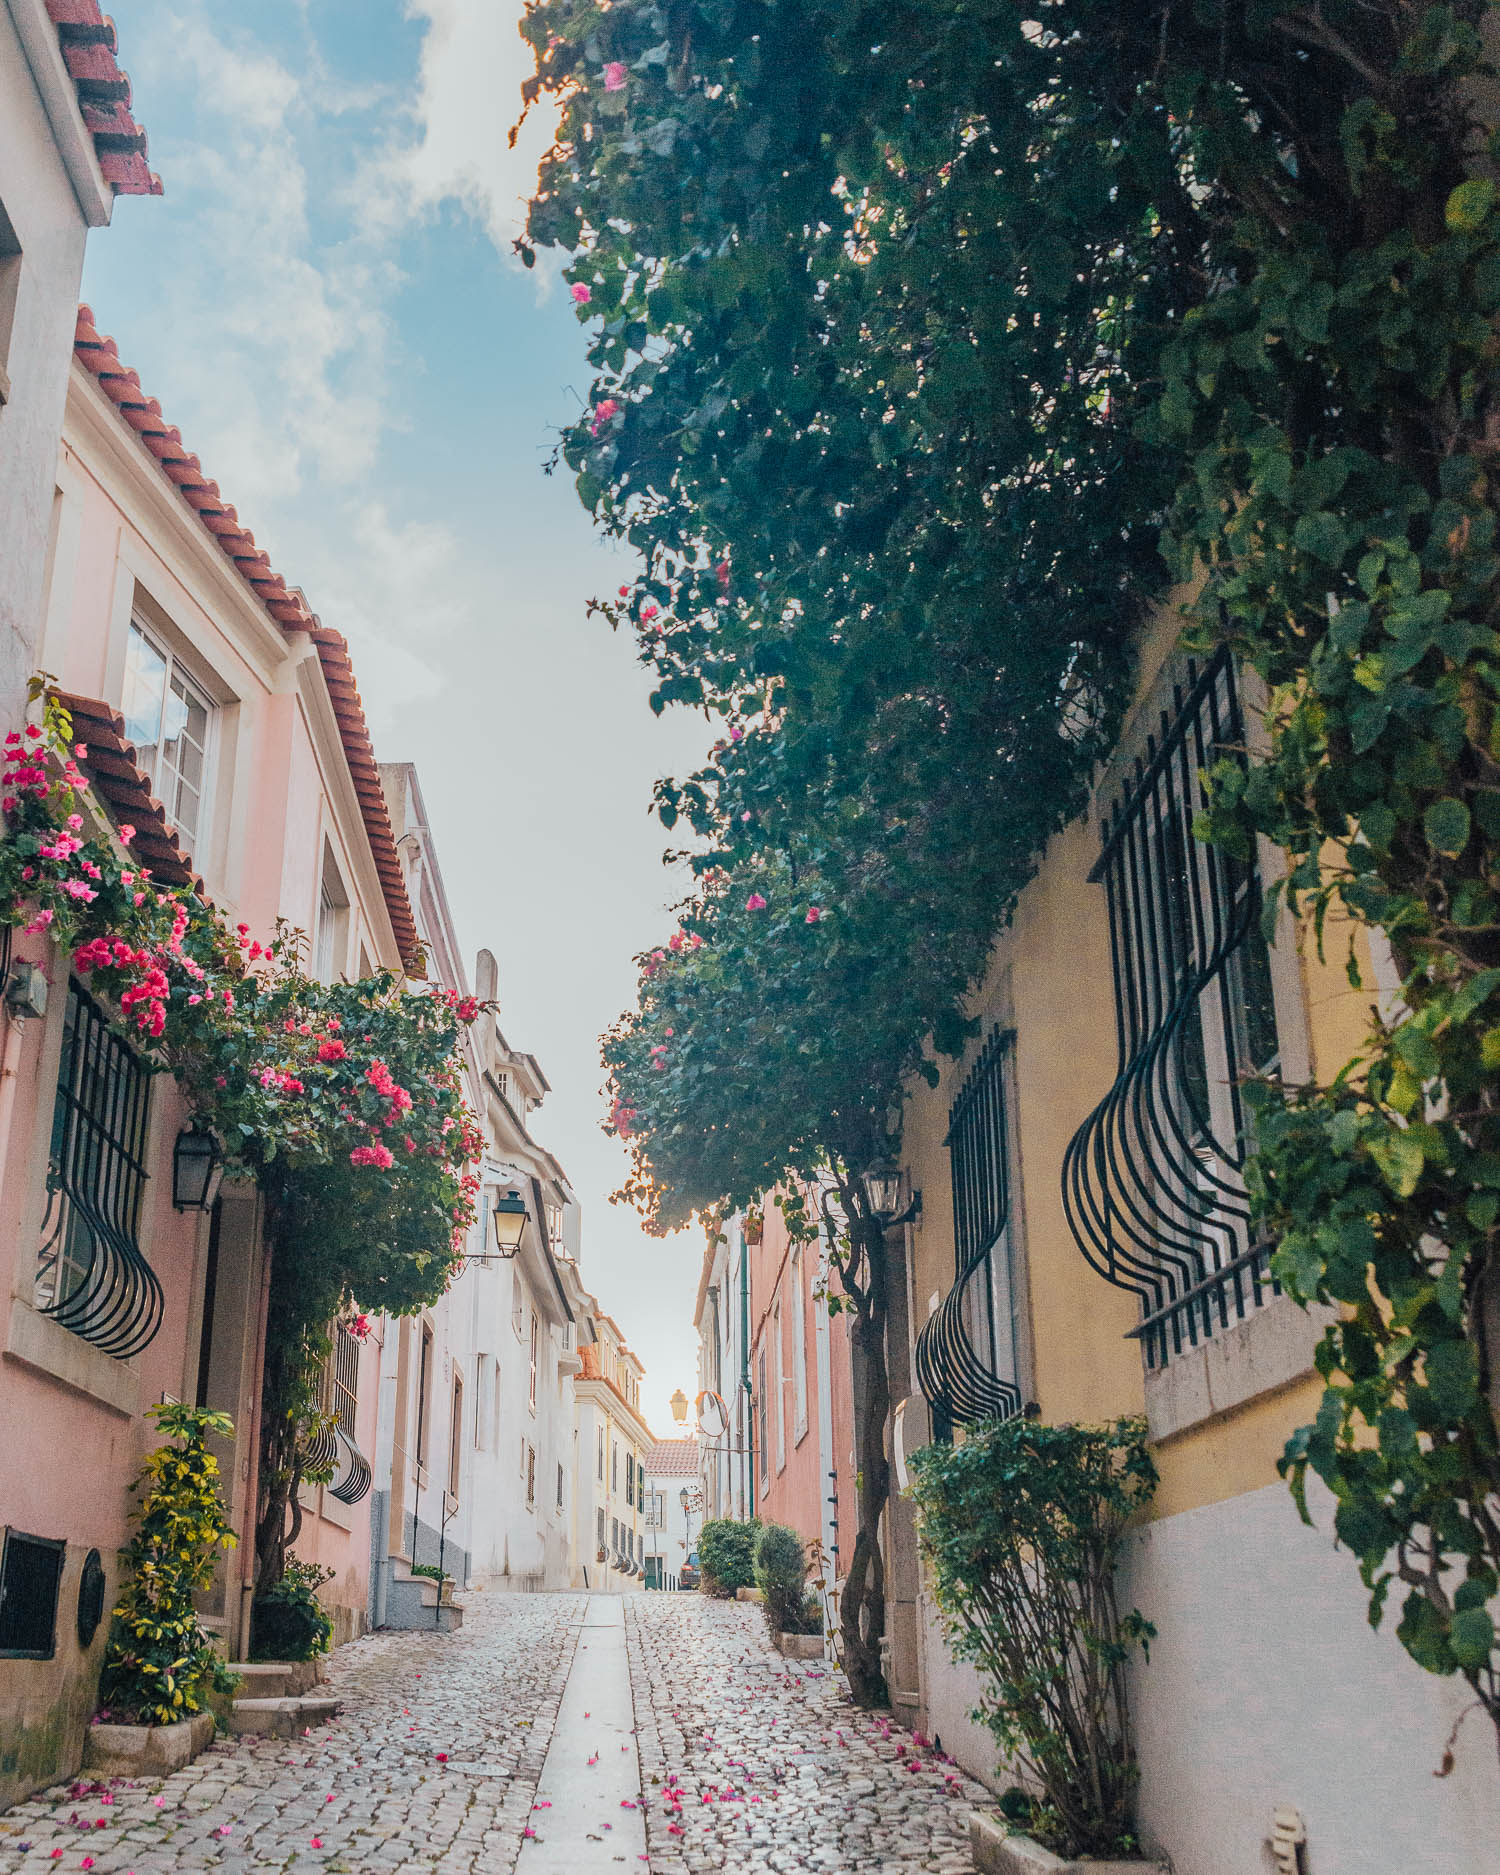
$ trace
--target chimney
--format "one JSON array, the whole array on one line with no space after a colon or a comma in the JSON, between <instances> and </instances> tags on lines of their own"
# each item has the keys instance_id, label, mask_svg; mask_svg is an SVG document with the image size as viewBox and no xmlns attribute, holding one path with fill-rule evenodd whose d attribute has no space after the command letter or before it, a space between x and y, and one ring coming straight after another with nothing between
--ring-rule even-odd
<instances>
[{"instance_id":1,"label":"chimney","mask_svg":"<svg viewBox=\"0 0 1500 1875\"><path fill-rule=\"evenodd\" d=\"M498 1001L498 965L493 953L486 949L481 949L477 954L475 970L476 994L481 1002Z\"/></svg>"}]
</instances>

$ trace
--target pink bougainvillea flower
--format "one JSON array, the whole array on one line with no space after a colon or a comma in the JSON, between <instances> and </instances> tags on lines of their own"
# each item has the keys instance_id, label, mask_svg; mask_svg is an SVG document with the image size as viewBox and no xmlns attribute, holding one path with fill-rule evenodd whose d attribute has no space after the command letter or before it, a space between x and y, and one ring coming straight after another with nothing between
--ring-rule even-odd
<instances>
[{"instance_id":1,"label":"pink bougainvillea flower","mask_svg":"<svg viewBox=\"0 0 1500 1875\"><path fill-rule=\"evenodd\" d=\"M533 1810L551 1809L552 1805L551 1800L541 1800L533 1804Z\"/></svg>"},{"instance_id":2,"label":"pink bougainvillea flower","mask_svg":"<svg viewBox=\"0 0 1500 1875\"><path fill-rule=\"evenodd\" d=\"M316 1849L323 1848L323 1843L319 1837L313 1836L310 1840L310 1846Z\"/></svg>"},{"instance_id":3,"label":"pink bougainvillea flower","mask_svg":"<svg viewBox=\"0 0 1500 1875\"><path fill-rule=\"evenodd\" d=\"M767 900L757 892L752 892L746 901L746 911L758 911L767 907Z\"/></svg>"},{"instance_id":4,"label":"pink bougainvillea flower","mask_svg":"<svg viewBox=\"0 0 1500 1875\"><path fill-rule=\"evenodd\" d=\"M445 1763L448 1761L448 1754L445 1752L439 1752L435 1754L436 1762Z\"/></svg>"},{"instance_id":5,"label":"pink bougainvillea flower","mask_svg":"<svg viewBox=\"0 0 1500 1875\"><path fill-rule=\"evenodd\" d=\"M659 608L653 603L642 606L641 611L641 618L648 622L658 616Z\"/></svg>"},{"instance_id":6,"label":"pink bougainvillea flower","mask_svg":"<svg viewBox=\"0 0 1500 1875\"><path fill-rule=\"evenodd\" d=\"M570 290L573 301L577 304L585 304L591 301L592 296L590 287L586 283L578 282L573 284Z\"/></svg>"},{"instance_id":7,"label":"pink bougainvillea flower","mask_svg":"<svg viewBox=\"0 0 1500 1875\"><path fill-rule=\"evenodd\" d=\"M604 66L603 73L606 91L613 92L625 88L627 81L627 70L624 64L618 61L611 61Z\"/></svg>"},{"instance_id":8,"label":"pink bougainvillea flower","mask_svg":"<svg viewBox=\"0 0 1500 1875\"><path fill-rule=\"evenodd\" d=\"M155 1807L164 1807L166 1800L159 1795L153 1798L153 1803Z\"/></svg>"},{"instance_id":9,"label":"pink bougainvillea flower","mask_svg":"<svg viewBox=\"0 0 1500 1875\"><path fill-rule=\"evenodd\" d=\"M94 1865L94 1858L90 1856L84 1856L81 1860L80 1866L83 1870L91 1869Z\"/></svg>"},{"instance_id":10,"label":"pink bougainvillea flower","mask_svg":"<svg viewBox=\"0 0 1500 1875\"><path fill-rule=\"evenodd\" d=\"M814 925L820 922L822 914L820 906L811 906L806 915L806 923Z\"/></svg>"},{"instance_id":11,"label":"pink bougainvillea flower","mask_svg":"<svg viewBox=\"0 0 1500 1875\"><path fill-rule=\"evenodd\" d=\"M382 1144L376 1143L355 1147L349 1154L350 1162L357 1166L371 1165L383 1170L389 1169L394 1162L393 1156L389 1149Z\"/></svg>"},{"instance_id":12,"label":"pink bougainvillea flower","mask_svg":"<svg viewBox=\"0 0 1500 1875\"><path fill-rule=\"evenodd\" d=\"M537 1839L537 1833L535 1829L528 1825L523 1830L523 1837L530 1839Z\"/></svg>"}]
</instances>

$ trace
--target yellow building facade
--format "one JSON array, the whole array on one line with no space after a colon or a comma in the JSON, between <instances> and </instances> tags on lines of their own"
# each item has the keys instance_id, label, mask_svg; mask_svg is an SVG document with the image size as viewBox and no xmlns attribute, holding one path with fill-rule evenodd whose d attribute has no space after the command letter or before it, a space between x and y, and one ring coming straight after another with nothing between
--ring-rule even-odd
<instances>
[{"instance_id":1,"label":"yellow building facade","mask_svg":"<svg viewBox=\"0 0 1500 1875\"><path fill-rule=\"evenodd\" d=\"M1321 1388L1311 1360L1322 1322L1278 1292L1248 1220L1238 1168L1245 1128L1239 1085L1256 1070L1327 1081L1359 1049L1375 1000L1394 986L1383 944L1356 940L1364 987L1351 989L1345 970L1349 931L1328 930L1324 953L1283 914L1272 946L1259 939L1258 896L1277 859L1264 847L1257 878L1191 839L1201 771L1226 749L1256 746L1256 685L1225 658L1191 661L1178 648L1179 615L1165 612L1141 645L1135 700L1085 813L1051 840L970 1005L977 1031L961 1059L938 1059L938 1085L912 1084L903 1115L903 1159L922 1211L901 1235L891 1351L897 1454L986 1415L1034 1408L1051 1424L1146 1414L1162 1479L1149 1518L1128 1542L1123 1593L1159 1630L1131 1685L1143 1838L1170 1854L1175 1875L1250 1875L1263 1869L1275 1809L1300 1810L1317 1875L1474 1875L1500 1867L1500 1790L1490 1728L1480 1715L1462 1730L1455 1774L1433 1778L1467 1689L1422 1673L1388 1632L1371 1633L1354 1561L1333 1547L1331 1501L1312 1493L1315 1528L1303 1527L1275 1465L1289 1434L1315 1416ZM952 1663L916 1558L910 1505L888 1517L890 1687L896 1705L976 1774L1001 1782L991 1736L971 1721L979 1682Z\"/></svg>"}]
</instances>

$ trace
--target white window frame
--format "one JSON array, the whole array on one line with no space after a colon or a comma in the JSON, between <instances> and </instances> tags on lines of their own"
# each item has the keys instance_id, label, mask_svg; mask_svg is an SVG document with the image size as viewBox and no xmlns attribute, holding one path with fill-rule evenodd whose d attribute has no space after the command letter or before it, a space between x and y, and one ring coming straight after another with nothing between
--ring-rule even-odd
<instances>
[{"instance_id":1,"label":"white window frame","mask_svg":"<svg viewBox=\"0 0 1500 1875\"><path fill-rule=\"evenodd\" d=\"M808 1432L808 1406L806 1376L806 1317L804 1283L804 1262L802 1245L792 1245L790 1260L790 1278L792 1309L793 1444L799 1444Z\"/></svg>"},{"instance_id":2,"label":"white window frame","mask_svg":"<svg viewBox=\"0 0 1500 1875\"><path fill-rule=\"evenodd\" d=\"M772 1364L772 1387L775 1433L776 1471L781 1472L785 1468L786 1448L785 1376L783 1372L782 1317L781 1299L779 1292L772 1309L770 1334L774 1356Z\"/></svg>"},{"instance_id":3,"label":"white window frame","mask_svg":"<svg viewBox=\"0 0 1500 1875\"><path fill-rule=\"evenodd\" d=\"M160 801L167 824L189 852L201 851L209 836L219 708L203 683L168 644L138 613L131 613L121 693L121 714L126 715L131 635L139 638L163 663L162 717L157 730L157 740L148 767L143 767L154 796ZM190 830L179 821L175 797L177 787L165 788L163 777L166 745L162 739L167 699L175 679L205 713L201 771L196 822ZM181 781L180 769L168 769L174 783ZM127 718L126 738L134 742Z\"/></svg>"},{"instance_id":4,"label":"white window frame","mask_svg":"<svg viewBox=\"0 0 1500 1875\"><path fill-rule=\"evenodd\" d=\"M528 1406L532 1416L536 1413L537 1403L539 1360L540 1319L534 1308L531 1313L529 1348L529 1389Z\"/></svg>"}]
</instances>

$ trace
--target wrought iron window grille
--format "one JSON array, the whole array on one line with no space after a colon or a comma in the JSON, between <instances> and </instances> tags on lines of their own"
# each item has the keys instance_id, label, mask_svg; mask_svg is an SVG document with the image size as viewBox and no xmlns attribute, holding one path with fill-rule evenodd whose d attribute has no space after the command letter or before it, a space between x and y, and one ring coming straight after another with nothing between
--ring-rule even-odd
<instances>
[{"instance_id":1,"label":"wrought iron window grille","mask_svg":"<svg viewBox=\"0 0 1500 1875\"><path fill-rule=\"evenodd\" d=\"M1016 1415L1023 1404L1014 1376L1014 1331L1010 1308L1010 1198L1005 1073L1015 1033L995 1027L950 1109L947 1143L951 1162L957 1275L953 1285L918 1337L914 1353L918 1383L933 1409L935 1435L949 1437L953 1426ZM997 1275L1003 1281L1004 1307L997 1298ZM1004 1264L997 1271L996 1252Z\"/></svg>"},{"instance_id":2,"label":"wrought iron window grille","mask_svg":"<svg viewBox=\"0 0 1500 1875\"><path fill-rule=\"evenodd\" d=\"M328 1485L331 1495L350 1506L360 1503L372 1488L372 1468L357 1444L353 1431L357 1411L359 1342L344 1326L335 1326L332 1349L325 1368L324 1409L330 1416L323 1428L308 1441L305 1450L307 1468L333 1472Z\"/></svg>"},{"instance_id":3,"label":"wrought iron window grille","mask_svg":"<svg viewBox=\"0 0 1500 1875\"><path fill-rule=\"evenodd\" d=\"M1194 838L1193 820L1204 804L1202 775L1224 756L1245 760L1244 717L1227 648L1201 667L1191 664L1104 823L1101 855L1089 876L1106 889L1117 1031L1117 1078L1071 1140L1063 1165L1063 1200L1072 1233L1086 1259L1106 1280L1139 1296L1143 1318L1134 1330L1153 1369L1259 1307L1276 1290L1268 1270L1270 1245L1252 1230L1243 1176L1249 1133L1241 1082L1277 1066L1277 1045L1269 957L1260 927L1261 898L1256 868Z\"/></svg>"},{"instance_id":4,"label":"wrought iron window grille","mask_svg":"<svg viewBox=\"0 0 1500 1875\"><path fill-rule=\"evenodd\" d=\"M123 1360L142 1351L156 1335L163 1315L164 1293L137 1240L144 1185L150 1078L146 1066L77 982L69 981L47 1177L48 1197L33 1293L36 1309L108 1354Z\"/></svg>"}]
</instances>

